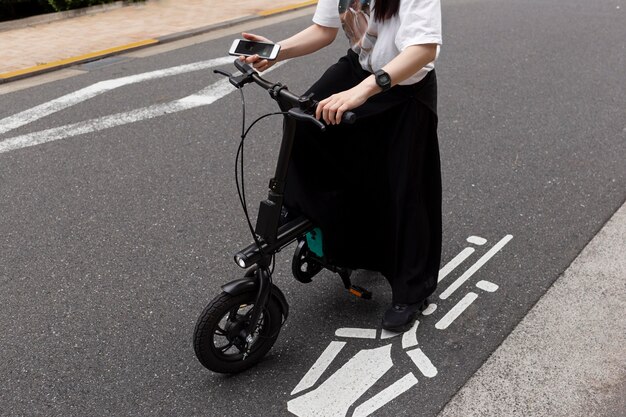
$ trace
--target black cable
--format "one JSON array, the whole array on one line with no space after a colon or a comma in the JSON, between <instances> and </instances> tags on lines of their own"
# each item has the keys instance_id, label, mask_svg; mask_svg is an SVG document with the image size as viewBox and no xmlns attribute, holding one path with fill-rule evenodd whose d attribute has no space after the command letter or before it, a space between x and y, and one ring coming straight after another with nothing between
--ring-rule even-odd
<instances>
[{"instance_id":1,"label":"black cable","mask_svg":"<svg viewBox=\"0 0 626 417\"><path fill-rule=\"evenodd\" d=\"M239 88L242 102L242 129L241 140L237 151L235 163L235 177L237 192L250 232L258 249L262 256L265 256L261 243L252 225L248 211L245 190L244 167L244 145L245 139L250 131L258 122L267 117L277 115L284 115L288 113L284 112L274 112L263 115L254 120L246 130L245 125L245 119L246 115L245 108L245 97L242 88ZM241 175L241 183L240 185L239 175ZM270 285L272 282L270 272Z\"/></svg>"}]
</instances>

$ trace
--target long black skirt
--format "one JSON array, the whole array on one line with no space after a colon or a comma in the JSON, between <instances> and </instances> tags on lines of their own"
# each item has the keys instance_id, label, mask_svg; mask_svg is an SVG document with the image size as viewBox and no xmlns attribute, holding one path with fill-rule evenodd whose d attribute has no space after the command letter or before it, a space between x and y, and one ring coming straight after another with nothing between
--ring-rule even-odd
<instances>
[{"instance_id":1,"label":"long black skirt","mask_svg":"<svg viewBox=\"0 0 626 417\"><path fill-rule=\"evenodd\" d=\"M437 131L436 96L436 76L433 70L422 81L410 86L396 86L371 98L362 106L354 110L358 121L352 125L330 125L324 133L312 124L302 122L298 124L286 186L285 204L288 209L307 215L322 231L324 253L329 263L354 269L366 269L381 272L391 284L394 303L415 303L435 291L441 254L442 231L441 210L441 178ZM317 101L356 85L371 74L362 69L354 52L350 51L320 77L309 91Z\"/></svg>"}]
</instances>

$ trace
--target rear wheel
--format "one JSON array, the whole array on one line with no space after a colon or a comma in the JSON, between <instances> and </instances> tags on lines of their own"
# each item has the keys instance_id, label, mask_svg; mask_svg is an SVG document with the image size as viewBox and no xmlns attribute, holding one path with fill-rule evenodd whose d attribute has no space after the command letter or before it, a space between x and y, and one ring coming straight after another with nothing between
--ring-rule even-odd
<instances>
[{"instance_id":1,"label":"rear wheel","mask_svg":"<svg viewBox=\"0 0 626 417\"><path fill-rule=\"evenodd\" d=\"M282 316L281 309L274 297L270 296L266 305L262 312L256 329L253 333L251 341L248 345L242 335L242 331L248 327L256 297L256 292L248 292L234 296L230 294L223 292L210 302L199 317L194 334L194 347L196 355L201 364L212 371L220 373L238 373L253 366L270 350L277 338L282 324Z\"/></svg>"},{"instance_id":2,"label":"rear wheel","mask_svg":"<svg viewBox=\"0 0 626 417\"><path fill-rule=\"evenodd\" d=\"M309 248L305 239L302 239L298 244L294 253L292 264L292 274L299 282L306 283L310 283L313 277L319 273L323 268L322 264L319 262L319 258L317 258Z\"/></svg>"}]
</instances>

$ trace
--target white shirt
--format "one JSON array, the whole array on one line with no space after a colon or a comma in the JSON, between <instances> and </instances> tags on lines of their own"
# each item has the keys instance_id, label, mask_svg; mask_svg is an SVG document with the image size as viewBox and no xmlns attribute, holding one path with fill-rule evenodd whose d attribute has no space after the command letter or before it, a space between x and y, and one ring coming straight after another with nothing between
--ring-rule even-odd
<instances>
[{"instance_id":1,"label":"white shirt","mask_svg":"<svg viewBox=\"0 0 626 417\"><path fill-rule=\"evenodd\" d=\"M441 11L440 0L401 0L399 11L394 17L383 22L375 21L372 10L371 19L370 12L374 5L374 0L319 0L312 22L321 26L338 28L343 26L344 31L350 41L351 47L359 56L359 60L363 69L372 73L382 68L410 45L429 44L437 44L437 57L442 43L441 26ZM413 84L423 79L435 66L433 61L399 84L406 85Z\"/></svg>"}]
</instances>

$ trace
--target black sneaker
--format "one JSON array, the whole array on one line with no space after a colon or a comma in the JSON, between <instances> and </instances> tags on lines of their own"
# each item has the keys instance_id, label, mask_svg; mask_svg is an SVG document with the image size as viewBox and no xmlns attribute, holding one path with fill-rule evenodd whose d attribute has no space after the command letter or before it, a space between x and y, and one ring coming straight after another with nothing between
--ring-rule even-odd
<instances>
[{"instance_id":1,"label":"black sneaker","mask_svg":"<svg viewBox=\"0 0 626 417\"><path fill-rule=\"evenodd\" d=\"M414 322L418 313L426 309L429 304L427 299L422 302L411 304L405 304L395 303L384 314L382 322L382 328L389 331L398 332L404 332L410 329Z\"/></svg>"}]
</instances>

